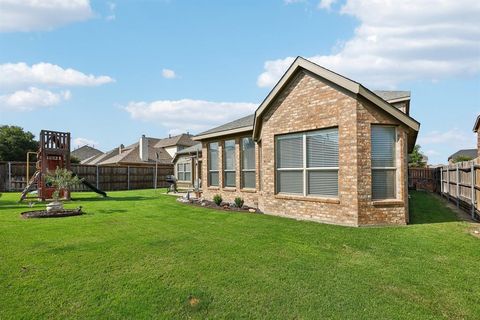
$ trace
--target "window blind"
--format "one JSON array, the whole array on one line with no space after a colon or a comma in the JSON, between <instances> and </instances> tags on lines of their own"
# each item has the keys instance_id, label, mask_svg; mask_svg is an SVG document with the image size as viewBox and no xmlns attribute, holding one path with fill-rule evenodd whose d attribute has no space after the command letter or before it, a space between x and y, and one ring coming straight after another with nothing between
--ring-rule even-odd
<instances>
[{"instance_id":1,"label":"window blind","mask_svg":"<svg viewBox=\"0 0 480 320\"><path fill-rule=\"evenodd\" d=\"M300 194L306 196L310 195L317 196L338 196L338 128L332 128L297 134L281 136L277 137L276 144L277 193L285 193Z\"/></svg>"},{"instance_id":2,"label":"window blind","mask_svg":"<svg viewBox=\"0 0 480 320\"><path fill-rule=\"evenodd\" d=\"M218 170L219 165L218 158L218 142L214 142L209 144L208 151L208 181L210 186L218 186L219 184L219 174Z\"/></svg>"},{"instance_id":3,"label":"window blind","mask_svg":"<svg viewBox=\"0 0 480 320\"><path fill-rule=\"evenodd\" d=\"M229 187L235 187L236 184L235 179L236 174L235 169L235 140L226 140L224 143L224 186Z\"/></svg>"},{"instance_id":4,"label":"window blind","mask_svg":"<svg viewBox=\"0 0 480 320\"><path fill-rule=\"evenodd\" d=\"M252 138L241 138L241 172L242 170L241 180L242 188L255 188L256 183L255 182L255 146L254 142Z\"/></svg>"},{"instance_id":5,"label":"window blind","mask_svg":"<svg viewBox=\"0 0 480 320\"><path fill-rule=\"evenodd\" d=\"M396 157L395 151L396 137L396 127L375 125L371 127L371 155L372 177L372 199L374 200L391 199L396 198Z\"/></svg>"}]
</instances>

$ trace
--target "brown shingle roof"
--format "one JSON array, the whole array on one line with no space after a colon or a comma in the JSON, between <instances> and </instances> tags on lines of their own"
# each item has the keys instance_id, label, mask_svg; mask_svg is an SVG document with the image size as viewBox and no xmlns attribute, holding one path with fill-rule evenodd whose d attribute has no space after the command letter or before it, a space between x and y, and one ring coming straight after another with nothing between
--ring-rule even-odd
<instances>
[{"instance_id":1,"label":"brown shingle roof","mask_svg":"<svg viewBox=\"0 0 480 320\"><path fill-rule=\"evenodd\" d=\"M183 134L179 135L163 139L160 139L155 145L156 148L163 147L167 147L179 145L182 146L186 146L188 147L196 144L197 142L193 141L191 138L192 136L188 134Z\"/></svg>"},{"instance_id":2,"label":"brown shingle roof","mask_svg":"<svg viewBox=\"0 0 480 320\"><path fill-rule=\"evenodd\" d=\"M75 157L81 161L92 157L98 155L103 154L103 152L97 149L87 145L86 145L74 150L71 152L71 156Z\"/></svg>"}]
</instances>

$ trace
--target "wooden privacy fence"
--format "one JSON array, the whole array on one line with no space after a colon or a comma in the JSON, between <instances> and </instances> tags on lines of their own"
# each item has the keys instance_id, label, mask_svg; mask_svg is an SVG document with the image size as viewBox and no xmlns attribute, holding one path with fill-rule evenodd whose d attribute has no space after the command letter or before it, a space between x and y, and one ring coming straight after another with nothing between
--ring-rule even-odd
<instances>
[{"instance_id":1,"label":"wooden privacy fence","mask_svg":"<svg viewBox=\"0 0 480 320\"><path fill-rule=\"evenodd\" d=\"M477 158L477 160L462 162L444 166L440 168L440 194L445 197L450 201L456 203L457 207L461 208L471 213L473 219L478 219L480 211L480 166Z\"/></svg>"},{"instance_id":2,"label":"wooden privacy fence","mask_svg":"<svg viewBox=\"0 0 480 320\"><path fill-rule=\"evenodd\" d=\"M440 168L409 168L408 173L408 179L409 189L420 189L429 191L434 192L440 192Z\"/></svg>"},{"instance_id":3,"label":"wooden privacy fence","mask_svg":"<svg viewBox=\"0 0 480 320\"><path fill-rule=\"evenodd\" d=\"M98 188L105 191L142 189L155 188L155 166L98 166L75 164L71 164L71 170L79 176ZM0 162L0 191L21 191L25 188L27 181L27 162ZM166 181L166 176L174 174L173 165L159 164L157 172L157 187L161 188L169 185ZM73 191L87 191L90 190L83 185L79 185ZM35 171L35 165L30 163L29 174L31 177Z\"/></svg>"}]
</instances>

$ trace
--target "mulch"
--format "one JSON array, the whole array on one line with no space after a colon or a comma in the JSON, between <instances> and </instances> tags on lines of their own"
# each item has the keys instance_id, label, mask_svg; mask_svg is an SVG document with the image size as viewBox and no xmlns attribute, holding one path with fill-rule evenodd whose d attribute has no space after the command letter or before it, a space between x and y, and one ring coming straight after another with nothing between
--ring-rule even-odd
<instances>
[{"instance_id":1,"label":"mulch","mask_svg":"<svg viewBox=\"0 0 480 320\"><path fill-rule=\"evenodd\" d=\"M53 212L47 212L46 210L22 212L21 217L26 219L29 218L58 218L63 217L76 216L85 214L80 208L76 209L70 210L65 210Z\"/></svg>"}]
</instances>

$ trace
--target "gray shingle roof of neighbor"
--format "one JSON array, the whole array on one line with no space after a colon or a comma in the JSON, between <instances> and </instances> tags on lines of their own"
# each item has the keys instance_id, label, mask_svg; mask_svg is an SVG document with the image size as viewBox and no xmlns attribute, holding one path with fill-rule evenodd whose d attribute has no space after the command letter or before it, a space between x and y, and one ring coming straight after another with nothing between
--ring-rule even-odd
<instances>
[{"instance_id":1,"label":"gray shingle roof of neighbor","mask_svg":"<svg viewBox=\"0 0 480 320\"><path fill-rule=\"evenodd\" d=\"M190 138L193 137L189 134L180 134L182 135L173 136L168 138L162 139L155 144L156 149L157 148L162 147L166 147L178 145L185 146L191 146L197 143Z\"/></svg>"},{"instance_id":2,"label":"gray shingle roof of neighbor","mask_svg":"<svg viewBox=\"0 0 480 320\"><path fill-rule=\"evenodd\" d=\"M460 156L465 156L473 159L477 158L477 149L463 149L456 152L455 153L448 157L448 160L454 159Z\"/></svg>"},{"instance_id":3,"label":"gray shingle roof of neighbor","mask_svg":"<svg viewBox=\"0 0 480 320\"><path fill-rule=\"evenodd\" d=\"M87 145L85 145L81 147L76 149L71 152L71 155L81 161L92 157L98 155L103 154L103 152L97 149Z\"/></svg>"},{"instance_id":4,"label":"gray shingle roof of neighbor","mask_svg":"<svg viewBox=\"0 0 480 320\"><path fill-rule=\"evenodd\" d=\"M387 102L396 100L401 99L405 99L410 98L412 92L408 91L394 91L378 90L374 90L373 92Z\"/></svg>"},{"instance_id":5,"label":"gray shingle roof of neighbor","mask_svg":"<svg viewBox=\"0 0 480 320\"><path fill-rule=\"evenodd\" d=\"M254 118L254 114L253 114L246 116L227 123L200 133L197 136L207 135L208 134L220 132L230 130L242 128L246 128L250 127L253 128Z\"/></svg>"},{"instance_id":6,"label":"gray shingle roof of neighbor","mask_svg":"<svg viewBox=\"0 0 480 320\"><path fill-rule=\"evenodd\" d=\"M201 152L202 148L202 147L201 143L198 143L194 145L176 152L177 155L193 153L193 152L197 152L197 151Z\"/></svg>"}]
</instances>

